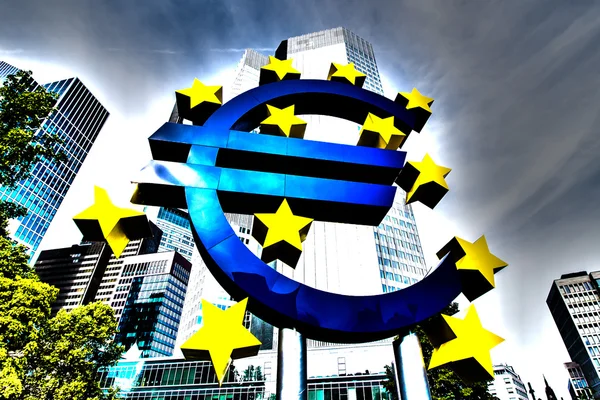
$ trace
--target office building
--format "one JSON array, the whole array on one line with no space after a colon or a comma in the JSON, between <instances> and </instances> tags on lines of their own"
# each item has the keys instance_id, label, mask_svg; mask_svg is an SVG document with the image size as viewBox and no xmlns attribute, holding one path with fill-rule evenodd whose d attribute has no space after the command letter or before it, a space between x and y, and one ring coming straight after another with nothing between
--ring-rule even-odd
<instances>
[{"instance_id":1,"label":"office building","mask_svg":"<svg viewBox=\"0 0 600 400\"><path fill-rule=\"evenodd\" d=\"M61 309L68 311L78 306L93 302L112 253L109 247L103 243L86 243L88 244L74 245L69 248L54 249L42 251L35 264L35 269L41 281L56 287L60 290L55 301L52 305L52 314L54 315Z\"/></svg>"},{"instance_id":2,"label":"office building","mask_svg":"<svg viewBox=\"0 0 600 400\"><path fill-rule=\"evenodd\" d=\"M338 247L336 253L340 259L330 262L330 251L327 255L328 261L325 268L303 264L307 271L297 267L293 272L293 278L320 289L347 294L374 294L394 291L415 283L426 274L425 262L411 205L404 204L405 193L398 187L395 203L382 223L376 228L345 226L341 224L317 223L314 231L327 230L327 248L333 243ZM292 65L301 72L303 79L326 79L331 63L345 64L352 62L357 70L367 75L363 88L383 95L383 90L373 48L371 44L345 28L341 27L291 38L282 42L275 53L279 59L293 59ZM305 139L355 145L358 141L360 126L354 123L324 116L301 116L308 123ZM316 240L323 243L323 239L316 234ZM305 247L305 255L312 253ZM355 243L350 237L358 238ZM371 234L375 240L366 237ZM373 248L376 253L374 259Z\"/></svg>"},{"instance_id":3,"label":"office building","mask_svg":"<svg viewBox=\"0 0 600 400\"><path fill-rule=\"evenodd\" d=\"M512 366L506 365L493 365L494 375L494 380L489 383L489 392L500 400L528 400L527 391L526 386Z\"/></svg>"},{"instance_id":4,"label":"office building","mask_svg":"<svg viewBox=\"0 0 600 400\"><path fill-rule=\"evenodd\" d=\"M390 212L378 227L356 226L315 221L303 246L303 254L294 270L278 261L271 265L284 275L315 288L337 293L360 295L380 294L404 288L420 280L426 273L424 258L411 205L404 205L405 193L398 187L396 200ZM354 62L356 69L368 75L363 88L382 95L383 91L372 45L345 28L338 28L287 39L280 44L275 54L278 59L292 58L294 67L302 73L302 79L326 79L332 62L344 64ZM342 374L344 370L360 372L359 364L366 369L377 370L392 362L393 356L390 339L358 346L308 340L308 375L313 376ZM205 267L196 269L195 260L178 340L180 344L201 326L201 297L209 297L226 307L230 298L216 282ZM358 142L360 126L355 123L325 116L303 115L302 119L308 123L304 139L354 145ZM261 67L269 63L268 56L249 49L244 54L237 68L232 88L224 91L224 100L258 86ZM234 229L252 251L259 256L262 249L250 235L252 224L252 216L228 216ZM274 331L271 350L262 347L259 357L237 363L260 363L276 371L277 330ZM169 122L182 123L175 106Z\"/></svg>"},{"instance_id":5,"label":"office building","mask_svg":"<svg viewBox=\"0 0 600 400\"><path fill-rule=\"evenodd\" d=\"M572 361L579 365L583 374L596 398L600 396L600 296L598 290L600 272L580 272L562 275L560 279L554 281L546 302Z\"/></svg>"},{"instance_id":6,"label":"office building","mask_svg":"<svg viewBox=\"0 0 600 400\"><path fill-rule=\"evenodd\" d=\"M568 362L564 364L564 365L567 370L569 375L568 390L571 396L572 400L578 400L582 398L586 398L591 399L593 398L591 391L583 373L580 366L576 363L572 362Z\"/></svg>"},{"instance_id":7,"label":"office building","mask_svg":"<svg viewBox=\"0 0 600 400\"><path fill-rule=\"evenodd\" d=\"M165 208L161 207L158 212L156 224L163 232L158 251L176 251L189 261L191 261L195 246L194 240L191 231L191 227L188 213L184 210Z\"/></svg>"},{"instance_id":8,"label":"office building","mask_svg":"<svg viewBox=\"0 0 600 400\"><path fill-rule=\"evenodd\" d=\"M126 260L130 257L141 255L157 253L162 236L162 231L154 223L150 222L150 227L154 236L129 242L119 258L115 258L112 254L95 296L94 301L100 301L111 306L115 312L115 316L120 319L126 302L127 292L129 287L126 283L129 278L123 276Z\"/></svg>"},{"instance_id":9,"label":"office building","mask_svg":"<svg viewBox=\"0 0 600 400\"><path fill-rule=\"evenodd\" d=\"M13 75L20 71L19 70L19 69L3 61L0 61L0 83L2 83L9 75Z\"/></svg>"},{"instance_id":10,"label":"office building","mask_svg":"<svg viewBox=\"0 0 600 400\"><path fill-rule=\"evenodd\" d=\"M237 368L237 360L233 362L238 374L231 372L226 377L223 384L219 389L215 374L209 362L189 361L173 358L163 358L150 360L122 360L117 365L100 371L100 385L104 390L117 386L121 388L121 394L131 400L148 399L193 400L232 399L241 400L266 400L275 398L274 392L268 390L264 380L254 379L244 381L244 369ZM308 400L334 399L361 400L392 400L391 395L382 384L386 378L385 373L364 371L357 374L349 374L345 376L316 377L308 379Z\"/></svg>"},{"instance_id":11,"label":"office building","mask_svg":"<svg viewBox=\"0 0 600 400\"><path fill-rule=\"evenodd\" d=\"M191 269L191 263L174 251L128 257L124 259L122 273L116 291L116 298L120 295L124 296L125 302L119 322L118 331L115 337L115 341L124 345L127 351L135 344L141 353L140 358L168 356L173 355L178 330Z\"/></svg>"},{"instance_id":12,"label":"office building","mask_svg":"<svg viewBox=\"0 0 600 400\"><path fill-rule=\"evenodd\" d=\"M58 148L67 155L68 162L53 162L41 161L35 164L28 178L17 184L15 189L0 188L0 199L22 205L29 210L27 216L16 219L9 226L11 237L19 243L26 246L32 259L34 259L39 245L50 224L68 191L107 118L109 113L82 82L77 77L41 85L47 90L58 95L54 112L45 119L40 130L50 134L56 134L63 142ZM2 71L11 73L16 70L5 63L0 63Z\"/></svg>"},{"instance_id":13,"label":"office building","mask_svg":"<svg viewBox=\"0 0 600 400\"><path fill-rule=\"evenodd\" d=\"M86 242L66 248L43 250L40 254L34 266L42 281L58 288L59 292L56 301L51 307L54 314L61 309L70 310L80 305L84 305L94 301L102 301L115 309L116 316L119 317L124 304L115 293L126 257L157 252L162 232L154 224L150 223L153 237L129 242L120 258L115 258L108 244L97 242Z\"/></svg>"}]
</instances>

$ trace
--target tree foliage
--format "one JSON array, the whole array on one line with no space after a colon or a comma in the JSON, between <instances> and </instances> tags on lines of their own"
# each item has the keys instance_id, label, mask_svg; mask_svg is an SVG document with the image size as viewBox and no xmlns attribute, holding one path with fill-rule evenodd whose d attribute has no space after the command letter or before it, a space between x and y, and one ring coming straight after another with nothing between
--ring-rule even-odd
<instances>
[{"instance_id":1,"label":"tree foliage","mask_svg":"<svg viewBox=\"0 0 600 400\"><path fill-rule=\"evenodd\" d=\"M452 400L456 399L475 400L496 400L497 398L488 392L488 382L480 382L472 384L465 384L452 370L443 367L439 367L427 371L429 386L433 400ZM418 325L411 331L419 337L425 365L429 365L434 348L428 339L421 325ZM386 365L385 367L387 378L384 384L395 400L397 400L397 394L394 374L390 366ZM458 303L451 303L442 313L448 315L455 315L458 311Z\"/></svg>"},{"instance_id":2,"label":"tree foliage","mask_svg":"<svg viewBox=\"0 0 600 400\"><path fill-rule=\"evenodd\" d=\"M25 215L28 210L9 202L0 202L0 399L15 400L38 400L101 400L115 398L116 392L103 393L99 386L96 372L101 368L113 364L119 359L123 349L112 341L116 328L114 313L110 307L101 303L94 303L76 308L69 312L61 311L52 318L51 307L59 290L40 281L34 269L29 265L25 247L14 243L8 236L7 228L9 219ZM30 73L23 72L9 78L0 89L0 186L12 187L28 175L33 165L44 158L48 163L64 157L55 149L59 141L55 136L37 133L42 121L52 109L56 97L39 88L31 90Z\"/></svg>"},{"instance_id":3,"label":"tree foliage","mask_svg":"<svg viewBox=\"0 0 600 400\"><path fill-rule=\"evenodd\" d=\"M55 160L66 160L65 155L57 149L61 141L58 136L39 129L44 121L53 110L57 96L40 86L36 86L32 80L30 71L21 71L16 74L8 76L0 90L0 182L2 186L12 187L27 177L33 166L42 159Z\"/></svg>"}]
</instances>

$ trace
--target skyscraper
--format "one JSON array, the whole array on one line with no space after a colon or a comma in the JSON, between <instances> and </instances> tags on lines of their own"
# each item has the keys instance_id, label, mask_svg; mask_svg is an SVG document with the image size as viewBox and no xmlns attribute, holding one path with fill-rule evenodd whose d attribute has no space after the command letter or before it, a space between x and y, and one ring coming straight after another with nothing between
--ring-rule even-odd
<instances>
[{"instance_id":1,"label":"skyscraper","mask_svg":"<svg viewBox=\"0 0 600 400\"><path fill-rule=\"evenodd\" d=\"M411 205L404 204L405 193L397 187L397 195L393 207L379 226L373 229L365 227L349 227L341 224L315 223L328 231L326 247L331 247L333 241L338 248L337 255L347 255L339 262L328 262L321 274L327 277L327 283L317 283L319 272L315 271L317 278L306 278L306 272L297 267L293 272L293 278L302 281L301 274L306 279L305 283L325 290L357 294L374 294L394 291L412 284L421 279L426 273L425 262ZM343 64L354 63L357 70L367 75L363 88L383 95L383 90L373 48L371 44L345 28L337 28L303 35L283 41L276 50L276 56L281 59L293 59L293 66L301 72L304 79L325 79L332 62ZM310 139L355 145L358 140L360 125L326 116L302 116L308 124L305 138ZM356 237L361 244L351 242L350 237ZM371 249L375 249L377 258L373 259L373 253ZM311 253L305 248L306 255ZM305 264L309 270L314 269ZM372 239L365 236L372 235ZM316 227L315 232L321 229ZM373 267L378 266L379 271Z\"/></svg>"},{"instance_id":2,"label":"skyscraper","mask_svg":"<svg viewBox=\"0 0 600 400\"><path fill-rule=\"evenodd\" d=\"M58 288L59 292L56 300L52 305L52 313L56 314L60 309L70 310L78 306L87 304L93 301L105 272L112 253L109 247L103 243L88 243L65 248L46 250L41 252L35 264L35 270L42 281Z\"/></svg>"},{"instance_id":3,"label":"skyscraper","mask_svg":"<svg viewBox=\"0 0 600 400\"><path fill-rule=\"evenodd\" d=\"M41 280L59 289L57 299L52 306L53 314L61 309L70 310L78 306L87 304L93 301L102 301L113 308L118 319L125 304L125 298L130 286L122 283L121 276L125 259L132 256L153 253L157 253L162 232L151 222L150 224L154 237L131 241L127 245L120 258L116 258L107 243L98 243L85 242L65 248L42 250L34 266Z\"/></svg>"},{"instance_id":4,"label":"skyscraper","mask_svg":"<svg viewBox=\"0 0 600 400\"><path fill-rule=\"evenodd\" d=\"M555 322L572 361L579 365L590 387L596 396L600 393L600 296L598 290L600 271L591 273L581 272L563 275L559 279L554 281L546 301Z\"/></svg>"},{"instance_id":5,"label":"skyscraper","mask_svg":"<svg viewBox=\"0 0 600 400\"><path fill-rule=\"evenodd\" d=\"M173 355L178 330L191 269L191 263L174 251L128 257L123 262L122 283L127 286L125 305L119 321L119 325L115 340L125 346L126 350L137 343L142 358L169 356Z\"/></svg>"},{"instance_id":6,"label":"skyscraper","mask_svg":"<svg viewBox=\"0 0 600 400\"><path fill-rule=\"evenodd\" d=\"M527 391L526 386L512 366L506 365L493 365L494 375L494 380L489 383L489 392L500 400L528 400Z\"/></svg>"},{"instance_id":7,"label":"skyscraper","mask_svg":"<svg viewBox=\"0 0 600 400\"><path fill-rule=\"evenodd\" d=\"M50 134L56 134L63 142L58 148L67 155L68 161L64 163L41 161L34 166L29 177L18 184L15 189L0 188L0 199L20 204L29 210L27 216L15 220L9 227L13 239L28 247L29 253L33 258L42 239L107 118L109 113L78 78L67 79L42 85L45 89L58 95L58 99L55 105L56 110L46 118L40 129ZM0 68L5 75L16 72L14 67L2 62Z\"/></svg>"},{"instance_id":8,"label":"skyscraper","mask_svg":"<svg viewBox=\"0 0 600 400\"><path fill-rule=\"evenodd\" d=\"M400 289L416 282L425 275L425 263L411 206L404 204L405 193L398 187L396 202L379 227L345 225L315 221L303 246L303 254L295 270L278 261L271 265L285 275L315 288L345 294L378 294ZM302 73L302 79L326 79L332 62L343 64L353 62L356 68L367 75L363 88L383 95L383 91L372 45L345 28L336 28L288 39L280 44L275 54L278 59L293 59L293 66ZM388 340L360 345L344 345L308 340L308 374L312 376L362 372L366 369L379 370L394 357ZM205 268L192 271L178 342L185 340L199 328L201 319L200 300L210 290L215 301L225 303L231 300ZM360 126L354 123L324 116L304 115L300 117L308 123L304 139L355 145L358 141ZM260 67L269 63L268 57L248 48L241 58L232 87L223 93L224 101L259 85ZM234 229L252 251L260 255L260 246L250 235L253 217L227 215ZM277 344L277 335L275 331L272 349L263 351L257 360L248 363L264 362L264 370L268 364L274 369ZM183 123L175 106L169 122ZM247 361L239 360L237 366Z\"/></svg>"},{"instance_id":9,"label":"skyscraper","mask_svg":"<svg viewBox=\"0 0 600 400\"><path fill-rule=\"evenodd\" d=\"M0 61L0 84L4 81L7 76L16 74L19 70L19 69L3 61Z\"/></svg>"}]
</instances>

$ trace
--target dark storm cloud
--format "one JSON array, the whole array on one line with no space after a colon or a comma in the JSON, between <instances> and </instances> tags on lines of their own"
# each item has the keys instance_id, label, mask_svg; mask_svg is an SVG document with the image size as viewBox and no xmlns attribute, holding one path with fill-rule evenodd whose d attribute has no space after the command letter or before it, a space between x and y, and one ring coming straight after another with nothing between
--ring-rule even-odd
<instances>
[{"instance_id":1,"label":"dark storm cloud","mask_svg":"<svg viewBox=\"0 0 600 400\"><path fill-rule=\"evenodd\" d=\"M2 1L0 17L0 50L33 55L70 67L102 88L109 105L134 114L149 97L173 92L173 88L188 84L191 76L208 76L223 66L234 67L244 47L262 48L266 53L287 37L343 25L374 44L380 69L403 91L416 87L436 99L430 130L446 150L444 162L454 169L450 176L451 193L440 205L438 210L452 216L477 236L485 232L494 251L512 265L504 273L510 287L498 288L512 317L510 329L521 330L526 342L540 333L526 328L532 315L548 318L544 302L552 279L567 271L596 267L594 257L599 240L600 202L600 130L600 1L461 1L455 0L383 1L203 0L51 1Z\"/></svg>"}]
</instances>

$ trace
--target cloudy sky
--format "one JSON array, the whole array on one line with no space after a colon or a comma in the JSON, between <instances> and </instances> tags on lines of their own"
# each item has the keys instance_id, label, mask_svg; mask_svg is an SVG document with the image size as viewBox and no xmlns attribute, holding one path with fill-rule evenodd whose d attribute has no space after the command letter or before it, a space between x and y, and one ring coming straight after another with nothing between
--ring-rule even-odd
<instances>
[{"instance_id":1,"label":"cloudy sky","mask_svg":"<svg viewBox=\"0 0 600 400\"><path fill-rule=\"evenodd\" d=\"M426 130L409 144L409 159L418 159L426 149L438 162L453 169L448 179L452 191L433 212L415 206L422 239L429 259L450 236L457 235L472 241L485 234L493 252L511 264L497 278L498 288L477 302L484 324L508 340L493 353L494 361L512 364L526 381L531 381L541 396L542 374L546 374L559 396L568 397L563 363L570 360L545 304L552 280L567 272L599 269L595 261L599 240L600 167L596 161L600 150L600 72L600 3L595 1L399 0L344 1L324 0L297 1L285 0L112 0L2 0L0 4L0 59L32 71L41 82L77 74L112 114L50 230L57 238L42 245L67 245L78 240L77 233L67 229L70 217L82 208L81 199L91 202L91 184L99 184L122 194L124 201L131 195L127 178L150 158L146 139L169 115L175 89L186 87L195 76L211 84L225 84L245 48L256 48L267 54L284 38L343 25L372 43L389 92L416 88L435 98L434 113Z\"/></svg>"}]
</instances>

